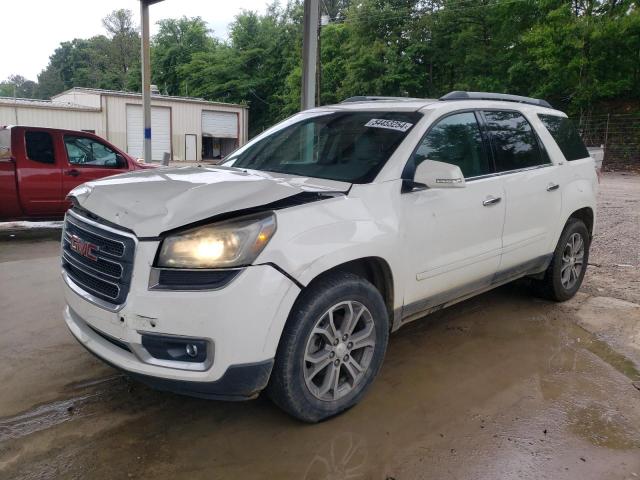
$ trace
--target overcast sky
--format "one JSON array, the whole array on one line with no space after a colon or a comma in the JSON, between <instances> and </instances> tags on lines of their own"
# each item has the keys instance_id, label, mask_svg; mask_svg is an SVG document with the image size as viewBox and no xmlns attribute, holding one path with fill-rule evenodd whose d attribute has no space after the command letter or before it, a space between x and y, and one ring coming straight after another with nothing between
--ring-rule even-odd
<instances>
[{"instance_id":1,"label":"overcast sky","mask_svg":"<svg viewBox=\"0 0 640 480\"><path fill-rule=\"evenodd\" d=\"M49 57L60 43L75 38L87 38L104 32L101 22L102 18L115 9L126 8L133 10L137 25L139 22L139 0L0 0L2 4L0 8L0 29L2 41L2 52L0 56L0 82L12 74L20 74L31 80L36 80L39 72L46 67ZM155 22L164 18L175 18L185 15L189 17L200 16L209 24L215 35L223 39L227 37L227 26L242 9L264 12L268 0L166 0L150 7L150 16L152 27L152 34L156 32Z\"/></svg>"}]
</instances>

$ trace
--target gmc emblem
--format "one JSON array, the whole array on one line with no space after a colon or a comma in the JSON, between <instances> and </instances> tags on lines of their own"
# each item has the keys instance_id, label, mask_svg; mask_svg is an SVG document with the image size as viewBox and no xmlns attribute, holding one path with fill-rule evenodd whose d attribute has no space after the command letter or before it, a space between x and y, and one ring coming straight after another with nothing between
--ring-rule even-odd
<instances>
[{"instance_id":1,"label":"gmc emblem","mask_svg":"<svg viewBox=\"0 0 640 480\"><path fill-rule=\"evenodd\" d=\"M86 241L77 236L72 234L70 237L70 248L75 252L93 261L97 261L97 258L95 254L99 249L97 245Z\"/></svg>"}]
</instances>

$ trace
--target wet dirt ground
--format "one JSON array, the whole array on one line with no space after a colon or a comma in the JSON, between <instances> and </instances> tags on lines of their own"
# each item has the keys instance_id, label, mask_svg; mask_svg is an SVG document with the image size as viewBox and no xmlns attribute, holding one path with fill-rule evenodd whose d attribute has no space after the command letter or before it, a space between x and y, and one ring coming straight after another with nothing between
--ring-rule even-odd
<instances>
[{"instance_id":1,"label":"wet dirt ground","mask_svg":"<svg viewBox=\"0 0 640 480\"><path fill-rule=\"evenodd\" d=\"M59 281L57 230L0 233L0 479L119 478L261 479L266 478L333 479L619 479L640 479L640 217L640 176L608 175L601 185L599 224L586 281L581 293L566 304L554 304L531 297L524 282L509 285L413 323L393 335L381 375L362 403L339 417L318 425L304 425L284 415L265 398L243 403L212 402L157 392L131 381L92 357L71 338L60 315L63 303Z\"/></svg>"}]
</instances>

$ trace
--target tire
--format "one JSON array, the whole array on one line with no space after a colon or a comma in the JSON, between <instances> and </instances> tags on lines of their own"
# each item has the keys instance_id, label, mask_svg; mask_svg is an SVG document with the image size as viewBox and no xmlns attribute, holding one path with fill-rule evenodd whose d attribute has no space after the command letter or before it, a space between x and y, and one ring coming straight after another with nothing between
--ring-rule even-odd
<instances>
[{"instance_id":1,"label":"tire","mask_svg":"<svg viewBox=\"0 0 640 480\"><path fill-rule=\"evenodd\" d=\"M589 251L591 238L588 230L583 221L575 218L570 218L564 228L553 255L552 260L542 279L534 283L538 294L547 299L559 302L565 301L573 297L579 289L582 283L588 263ZM581 242L582 248L582 254L573 251L572 245L575 246L575 241ZM573 258L575 263L567 262L567 258ZM579 265L579 269L571 270ZM568 273L570 282L566 280Z\"/></svg>"},{"instance_id":2,"label":"tire","mask_svg":"<svg viewBox=\"0 0 640 480\"><path fill-rule=\"evenodd\" d=\"M368 281L350 273L335 273L314 283L303 292L294 305L285 326L279 345L267 393L275 404L294 417L305 422L315 423L339 414L358 403L364 395L377 375L384 359L389 335L389 322L387 310L380 292ZM338 372L338 388L335 387L335 376Z\"/></svg>"}]
</instances>

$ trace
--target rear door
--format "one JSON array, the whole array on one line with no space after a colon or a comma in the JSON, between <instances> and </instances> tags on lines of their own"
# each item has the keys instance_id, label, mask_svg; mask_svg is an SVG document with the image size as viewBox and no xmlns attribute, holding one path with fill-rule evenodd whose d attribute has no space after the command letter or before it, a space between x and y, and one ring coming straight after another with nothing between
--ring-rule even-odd
<instances>
[{"instance_id":1,"label":"rear door","mask_svg":"<svg viewBox=\"0 0 640 480\"><path fill-rule=\"evenodd\" d=\"M482 112L489 132L497 171L503 177L506 202L506 211L503 238L503 252L497 281L544 265L554 246L554 228L561 211L561 186L559 180L558 166L552 163L530 123L521 112L505 110L492 110Z\"/></svg>"},{"instance_id":2,"label":"rear door","mask_svg":"<svg viewBox=\"0 0 640 480\"><path fill-rule=\"evenodd\" d=\"M16 137L15 153L17 169L19 198L25 216L42 217L59 215L63 212L62 197L62 181L61 177L63 153L55 141L56 133L40 129L25 129L23 134Z\"/></svg>"},{"instance_id":3,"label":"rear door","mask_svg":"<svg viewBox=\"0 0 640 480\"><path fill-rule=\"evenodd\" d=\"M63 134L65 168L63 170L63 182L62 187L65 195L74 188L82 183L125 172L129 170L128 164L125 158L106 144L94 138L77 134Z\"/></svg>"}]
</instances>

